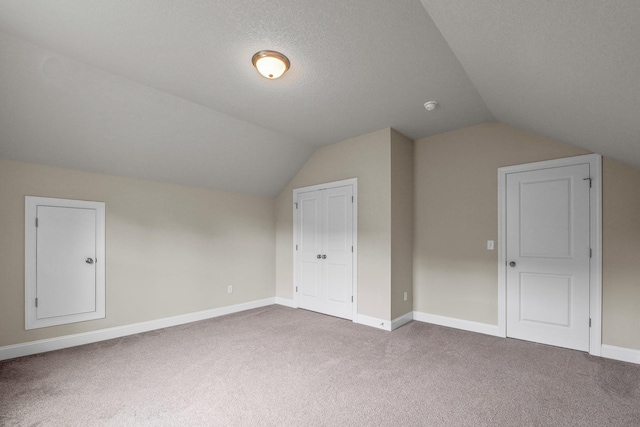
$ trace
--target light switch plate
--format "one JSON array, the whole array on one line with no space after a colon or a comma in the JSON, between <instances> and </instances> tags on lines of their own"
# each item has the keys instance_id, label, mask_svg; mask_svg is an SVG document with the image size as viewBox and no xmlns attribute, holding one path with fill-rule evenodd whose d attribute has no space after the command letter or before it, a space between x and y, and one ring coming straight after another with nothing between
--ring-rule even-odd
<instances>
[{"instance_id":1,"label":"light switch plate","mask_svg":"<svg viewBox=\"0 0 640 427\"><path fill-rule=\"evenodd\" d=\"M487 243L487 250L494 250L494 241L492 240L488 240Z\"/></svg>"}]
</instances>

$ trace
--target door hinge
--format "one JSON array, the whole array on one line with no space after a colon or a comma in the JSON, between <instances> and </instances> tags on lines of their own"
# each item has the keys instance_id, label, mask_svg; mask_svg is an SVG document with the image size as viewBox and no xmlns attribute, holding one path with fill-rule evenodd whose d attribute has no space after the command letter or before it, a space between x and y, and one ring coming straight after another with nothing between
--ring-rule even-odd
<instances>
[{"instance_id":1,"label":"door hinge","mask_svg":"<svg viewBox=\"0 0 640 427\"><path fill-rule=\"evenodd\" d=\"M298 249L298 244L296 244L296 252Z\"/></svg>"},{"instance_id":2,"label":"door hinge","mask_svg":"<svg viewBox=\"0 0 640 427\"><path fill-rule=\"evenodd\" d=\"M582 180L588 180L589 182L589 188L592 188L592 178L588 177L590 178L585 178Z\"/></svg>"},{"instance_id":3,"label":"door hinge","mask_svg":"<svg viewBox=\"0 0 640 427\"><path fill-rule=\"evenodd\" d=\"M591 259L592 257L592 249L590 247L589 253Z\"/></svg>"},{"instance_id":4,"label":"door hinge","mask_svg":"<svg viewBox=\"0 0 640 427\"><path fill-rule=\"evenodd\" d=\"M36 216L35 221L35 227L38 227L38 219Z\"/></svg>"},{"instance_id":5,"label":"door hinge","mask_svg":"<svg viewBox=\"0 0 640 427\"><path fill-rule=\"evenodd\" d=\"M589 318L589 327L591 327L592 323L591 318Z\"/></svg>"},{"instance_id":6,"label":"door hinge","mask_svg":"<svg viewBox=\"0 0 640 427\"><path fill-rule=\"evenodd\" d=\"M351 199L352 203L354 202L354 198L352 195Z\"/></svg>"},{"instance_id":7,"label":"door hinge","mask_svg":"<svg viewBox=\"0 0 640 427\"><path fill-rule=\"evenodd\" d=\"M38 305L38 298L35 298L35 306L37 309Z\"/></svg>"},{"instance_id":8,"label":"door hinge","mask_svg":"<svg viewBox=\"0 0 640 427\"><path fill-rule=\"evenodd\" d=\"M295 204L295 209L298 209L298 203L297 202L293 204Z\"/></svg>"},{"instance_id":9,"label":"door hinge","mask_svg":"<svg viewBox=\"0 0 640 427\"><path fill-rule=\"evenodd\" d=\"M298 287L296 285L296 292L298 292Z\"/></svg>"},{"instance_id":10,"label":"door hinge","mask_svg":"<svg viewBox=\"0 0 640 427\"><path fill-rule=\"evenodd\" d=\"M353 246L351 248L353 254L354 250L354 247Z\"/></svg>"}]
</instances>

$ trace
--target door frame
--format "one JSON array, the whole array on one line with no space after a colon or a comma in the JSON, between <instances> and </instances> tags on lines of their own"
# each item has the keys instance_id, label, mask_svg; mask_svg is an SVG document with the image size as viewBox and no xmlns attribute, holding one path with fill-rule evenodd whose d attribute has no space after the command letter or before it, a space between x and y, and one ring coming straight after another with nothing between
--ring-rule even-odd
<instances>
[{"instance_id":1,"label":"door frame","mask_svg":"<svg viewBox=\"0 0 640 427\"><path fill-rule=\"evenodd\" d=\"M358 310L357 277L358 242L357 237L357 208L358 204L357 185L357 178L352 178L293 189L293 201L292 205L293 213L293 240L292 244L293 256L293 304L294 308L298 308L296 287L297 287L297 251L296 247L297 243L297 234L298 212L297 206L298 200L298 194L308 192L332 188L348 186L352 186L353 192L353 201L352 218L353 222L352 229L353 237L352 274L353 302L352 309L352 321L356 323Z\"/></svg>"},{"instance_id":2,"label":"door frame","mask_svg":"<svg viewBox=\"0 0 640 427\"><path fill-rule=\"evenodd\" d=\"M506 276L507 270L506 247L507 236L506 207L506 181L507 174L582 164L589 164L592 190L590 197L590 244L592 251L590 262L589 310L591 321L589 349L589 354L600 357L602 349L602 157L597 154L584 155L518 165L498 168L498 326L499 336L507 337L506 326Z\"/></svg>"},{"instance_id":3,"label":"door frame","mask_svg":"<svg viewBox=\"0 0 640 427\"><path fill-rule=\"evenodd\" d=\"M106 314L105 274L106 270L105 247L105 203L101 202L29 196L25 196L25 330L105 318ZM35 302L37 295L37 259L36 255L37 247L37 234L36 219L38 206L47 206L68 208L93 209L96 213L96 250L95 257L96 279L95 285L96 297L96 310L92 312L62 316L44 319L37 319L37 313Z\"/></svg>"}]
</instances>

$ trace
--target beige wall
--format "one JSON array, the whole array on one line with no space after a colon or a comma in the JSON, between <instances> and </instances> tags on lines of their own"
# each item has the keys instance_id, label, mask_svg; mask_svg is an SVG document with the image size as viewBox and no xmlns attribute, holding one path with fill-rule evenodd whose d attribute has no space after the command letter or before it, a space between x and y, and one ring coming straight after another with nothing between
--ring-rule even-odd
<instances>
[{"instance_id":1,"label":"beige wall","mask_svg":"<svg viewBox=\"0 0 640 427\"><path fill-rule=\"evenodd\" d=\"M0 159L0 346L129 324L273 297L275 292L275 203L273 199L158 183L10 161ZM106 319L24 331L24 195L102 201L106 202ZM227 285L233 285L234 293L227 294Z\"/></svg>"},{"instance_id":2,"label":"beige wall","mask_svg":"<svg viewBox=\"0 0 640 427\"><path fill-rule=\"evenodd\" d=\"M414 310L427 313L497 325L497 250L487 251L486 240L498 241L497 172L498 167L584 154L583 150L501 124L487 123L417 140L415 144L415 212L414 267Z\"/></svg>"},{"instance_id":3,"label":"beige wall","mask_svg":"<svg viewBox=\"0 0 640 427\"><path fill-rule=\"evenodd\" d=\"M318 149L276 200L49 167L0 159L0 346L123 325L272 297L292 298L292 189L357 176L359 197L358 227L359 247L359 314L390 320L412 310L491 324L497 324L497 251L486 251L486 240L497 240L497 171L499 167L582 154L586 151L498 123L488 123L418 140L414 144L390 128ZM106 205L107 239L107 319L24 331L24 195L104 201ZM603 343L640 350L640 262L640 170L605 158L603 162ZM409 302L402 301L402 294L410 279L411 264L406 255L413 253L413 293L409 288ZM411 185L409 159L413 150L413 198L407 194ZM225 293L228 284L234 285L234 294ZM407 225L413 213L413 233ZM413 236L413 252L407 246Z\"/></svg>"},{"instance_id":4,"label":"beige wall","mask_svg":"<svg viewBox=\"0 0 640 427\"><path fill-rule=\"evenodd\" d=\"M627 348L640 349L640 169L635 168L609 159L604 159L603 164L603 343Z\"/></svg>"},{"instance_id":5,"label":"beige wall","mask_svg":"<svg viewBox=\"0 0 640 427\"><path fill-rule=\"evenodd\" d=\"M358 181L358 313L390 321L390 281L391 273L390 250L391 246L390 169L390 128L338 143L319 148L276 199L276 296L293 300L293 234L292 193L293 189L322 183L357 177Z\"/></svg>"},{"instance_id":6,"label":"beige wall","mask_svg":"<svg viewBox=\"0 0 640 427\"><path fill-rule=\"evenodd\" d=\"M414 158L413 141L392 129L391 134L391 320L413 311L413 238L414 234L413 223L414 204L413 171ZM407 295L407 301L403 301L405 291Z\"/></svg>"},{"instance_id":7,"label":"beige wall","mask_svg":"<svg viewBox=\"0 0 640 427\"><path fill-rule=\"evenodd\" d=\"M585 154L583 150L499 123L487 123L421 139L415 142L415 231L414 254L414 310L439 315L492 324L497 324L497 251L486 251L486 240L497 240L497 171L499 167ZM603 159L603 344L640 349L640 224L640 170L609 159Z\"/></svg>"}]
</instances>

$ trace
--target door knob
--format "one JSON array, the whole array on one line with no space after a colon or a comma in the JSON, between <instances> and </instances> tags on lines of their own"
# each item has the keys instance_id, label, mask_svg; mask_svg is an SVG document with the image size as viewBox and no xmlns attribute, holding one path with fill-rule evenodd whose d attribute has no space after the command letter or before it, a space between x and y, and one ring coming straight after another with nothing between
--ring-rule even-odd
<instances>
[{"instance_id":1,"label":"door knob","mask_svg":"<svg viewBox=\"0 0 640 427\"><path fill-rule=\"evenodd\" d=\"M86 258L85 261L87 264L93 264L94 262L95 261L91 258Z\"/></svg>"},{"instance_id":2,"label":"door knob","mask_svg":"<svg viewBox=\"0 0 640 427\"><path fill-rule=\"evenodd\" d=\"M509 263L510 267L514 267L516 266L516 262L514 261L512 261Z\"/></svg>"},{"instance_id":3,"label":"door knob","mask_svg":"<svg viewBox=\"0 0 640 427\"><path fill-rule=\"evenodd\" d=\"M326 259L328 257L326 255L322 255L322 259Z\"/></svg>"},{"instance_id":4,"label":"door knob","mask_svg":"<svg viewBox=\"0 0 640 427\"><path fill-rule=\"evenodd\" d=\"M321 259L322 256L319 254L317 255L317 259Z\"/></svg>"}]
</instances>

